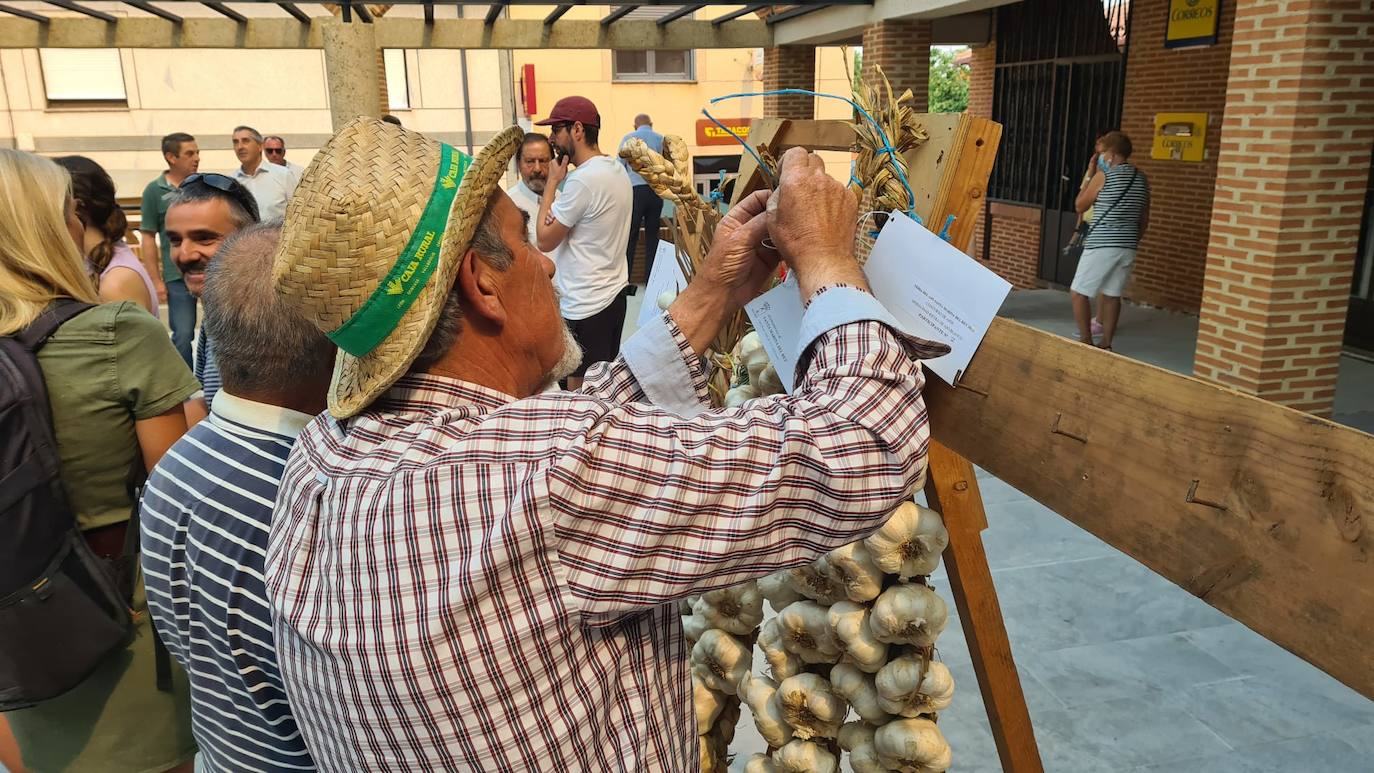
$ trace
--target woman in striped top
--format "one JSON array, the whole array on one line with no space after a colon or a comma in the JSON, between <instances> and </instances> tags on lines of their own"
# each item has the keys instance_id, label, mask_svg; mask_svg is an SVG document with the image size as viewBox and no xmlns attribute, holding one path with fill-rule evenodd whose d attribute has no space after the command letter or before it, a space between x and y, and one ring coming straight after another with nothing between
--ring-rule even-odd
<instances>
[{"instance_id":1,"label":"woman in striped top","mask_svg":"<svg viewBox=\"0 0 1374 773\"><path fill-rule=\"evenodd\" d=\"M1146 175L1128 161L1132 151L1131 140L1121 131L1111 131L1099 139L1098 170L1076 199L1076 208L1081 214L1091 208L1094 212L1091 229L1083 240L1084 249L1071 286L1071 296L1075 319L1082 343L1094 343L1090 322L1092 316L1091 299L1098 294L1102 295L1098 317L1102 325L1102 337L1095 345L1110 350L1121 309L1121 297L1129 279L1140 240L1148 224L1150 190Z\"/></svg>"}]
</instances>

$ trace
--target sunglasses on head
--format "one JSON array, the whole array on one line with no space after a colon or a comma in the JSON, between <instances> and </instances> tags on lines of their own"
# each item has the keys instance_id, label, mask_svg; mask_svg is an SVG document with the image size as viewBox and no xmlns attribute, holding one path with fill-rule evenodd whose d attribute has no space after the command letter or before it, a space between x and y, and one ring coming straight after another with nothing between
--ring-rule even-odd
<instances>
[{"instance_id":1,"label":"sunglasses on head","mask_svg":"<svg viewBox=\"0 0 1374 773\"><path fill-rule=\"evenodd\" d=\"M232 177L216 173L197 173L189 176L182 182L182 187L198 182L202 183L225 193L232 197L248 210L256 215L257 211L256 201L248 191Z\"/></svg>"}]
</instances>

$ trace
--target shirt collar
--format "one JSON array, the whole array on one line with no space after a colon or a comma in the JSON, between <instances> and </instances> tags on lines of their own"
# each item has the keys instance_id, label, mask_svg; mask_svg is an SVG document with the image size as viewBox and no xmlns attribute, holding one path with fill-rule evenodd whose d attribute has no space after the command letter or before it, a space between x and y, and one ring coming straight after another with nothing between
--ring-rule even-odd
<instances>
[{"instance_id":1,"label":"shirt collar","mask_svg":"<svg viewBox=\"0 0 1374 773\"><path fill-rule=\"evenodd\" d=\"M220 389L215 395L211 408L211 413L224 419L256 429L291 438L295 438L314 417L288 408L259 402L236 396Z\"/></svg>"},{"instance_id":2,"label":"shirt collar","mask_svg":"<svg viewBox=\"0 0 1374 773\"><path fill-rule=\"evenodd\" d=\"M417 411L451 410L468 406L475 408L479 414L494 410L517 399L512 396L491 388L449 377L426 373L409 373L398 380L374 405L372 410L403 413Z\"/></svg>"},{"instance_id":3,"label":"shirt collar","mask_svg":"<svg viewBox=\"0 0 1374 773\"><path fill-rule=\"evenodd\" d=\"M268 170L268 165L272 163L264 157L260 162L254 174L250 175L245 172L242 165L235 170L235 178L255 178L263 174L271 174L270 170Z\"/></svg>"}]
</instances>

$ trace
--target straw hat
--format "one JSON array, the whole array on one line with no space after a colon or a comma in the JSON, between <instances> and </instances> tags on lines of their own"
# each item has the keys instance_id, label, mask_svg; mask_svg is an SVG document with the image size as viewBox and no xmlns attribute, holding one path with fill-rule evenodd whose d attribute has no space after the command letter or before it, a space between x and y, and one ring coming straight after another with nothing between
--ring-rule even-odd
<instances>
[{"instance_id":1,"label":"straw hat","mask_svg":"<svg viewBox=\"0 0 1374 773\"><path fill-rule=\"evenodd\" d=\"M483 213L524 133L515 125L497 134L473 159L442 142L379 120L359 117L346 125L320 149L306 170L287 207L282 237L274 260L273 278L279 293L339 346L328 402L330 414L344 419L360 412L405 373L428 340Z\"/></svg>"}]
</instances>

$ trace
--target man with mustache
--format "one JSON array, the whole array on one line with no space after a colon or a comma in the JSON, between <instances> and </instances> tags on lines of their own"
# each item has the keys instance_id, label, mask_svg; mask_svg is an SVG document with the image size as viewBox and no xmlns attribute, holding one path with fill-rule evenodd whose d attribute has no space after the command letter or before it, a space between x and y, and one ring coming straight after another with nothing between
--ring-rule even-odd
<instances>
[{"instance_id":1,"label":"man with mustache","mask_svg":"<svg viewBox=\"0 0 1374 773\"><path fill-rule=\"evenodd\" d=\"M199 299L205 282L205 270L226 237L243 228L260 220L257 202L248 189L229 176L213 174L194 174L185 180L169 202L165 223L173 258L191 295ZM213 345L201 324L193 370L202 387L203 411L198 415L188 414L188 421L194 423L205 416L220 385L219 369L213 355Z\"/></svg>"},{"instance_id":2,"label":"man with mustache","mask_svg":"<svg viewBox=\"0 0 1374 773\"><path fill-rule=\"evenodd\" d=\"M521 179L506 191L517 207L528 214L527 229L531 243L537 242L536 224L542 195L545 191L549 167L552 161L552 147L547 137L541 134L531 132L525 135L516 155L516 167Z\"/></svg>"}]
</instances>

